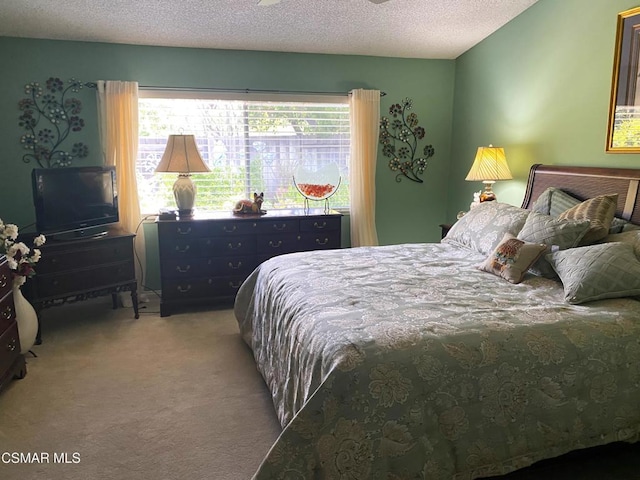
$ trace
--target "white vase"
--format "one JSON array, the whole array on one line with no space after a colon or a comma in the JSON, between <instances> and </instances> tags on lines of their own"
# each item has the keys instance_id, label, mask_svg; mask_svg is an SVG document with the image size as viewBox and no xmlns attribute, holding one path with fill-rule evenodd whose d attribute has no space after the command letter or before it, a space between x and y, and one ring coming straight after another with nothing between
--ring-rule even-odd
<instances>
[{"instance_id":1,"label":"white vase","mask_svg":"<svg viewBox=\"0 0 640 480\"><path fill-rule=\"evenodd\" d=\"M15 308L17 325L21 348L21 353L24 354L28 352L33 345L35 341L38 329L38 320L36 312L33 307L24 297L19 286L13 285L13 299Z\"/></svg>"}]
</instances>

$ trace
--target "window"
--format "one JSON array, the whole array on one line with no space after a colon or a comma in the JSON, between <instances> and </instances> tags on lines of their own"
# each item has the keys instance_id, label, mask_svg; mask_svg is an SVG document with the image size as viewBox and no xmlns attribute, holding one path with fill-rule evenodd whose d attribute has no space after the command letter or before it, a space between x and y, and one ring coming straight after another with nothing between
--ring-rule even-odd
<instances>
[{"instance_id":1,"label":"window","mask_svg":"<svg viewBox=\"0 0 640 480\"><path fill-rule=\"evenodd\" d=\"M265 100L252 93L230 99L227 94L214 94L210 92L141 90L139 102L139 148L136 168L141 211L145 213L157 212L160 207L175 206L172 189L177 174L153 173L163 154L169 134L194 134L201 154L212 172L195 174L191 177L197 188L196 208L200 211L224 210L229 212L240 198L253 198L253 192L265 192L264 206L267 210L304 207L304 198L297 190L293 182L295 170L299 167L315 173L331 163L337 164L341 176L339 189L329 200L331 208L347 209L349 205L348 168L350 143L349 106L347 97L290 97L274 94ZM310 201L310 207L323 207L324 203Z\"/></svg>"}]
</instances>

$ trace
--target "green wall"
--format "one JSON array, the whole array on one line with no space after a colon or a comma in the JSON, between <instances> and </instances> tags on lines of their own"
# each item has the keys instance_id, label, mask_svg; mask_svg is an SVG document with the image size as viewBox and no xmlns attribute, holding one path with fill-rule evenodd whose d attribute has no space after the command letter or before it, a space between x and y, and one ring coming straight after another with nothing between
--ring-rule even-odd
<instances>
[{"instance_id":1,"label":"green wall","mask_svg":"<svg viewBox=\"0 0 640 480\"><path fill-rule=\"evenodd\" d=\"M451 60L427 60L356 56L299 54L154 47L10 38L0 36L0 64L3 70L0 93L0 132L3 148L0 158L0 176L12 179L4 184L0 197L0 218L21 225L32 223L34 218L31 196L30 173L34 165L23 163L21 159L25 152L18 141L23 132L18 126L18 100L24 96L24 84L38 80L42 85L51 75L66 80L72 77L85 81L106 80L136 80L142 86L193 87L268 89L290 91L328 91L346 92L354 88L376 88L388 93L381 101L382 111L406 97L413 98L414 109L427 132L426 141L434 145L436 152L425 175L425 183L421 185L406 181L397 184L384 156L379 156L377 176L377 220L381 244L438 240L438 225L446 218L446 183L449 171L455 62ZM87 164L100 163L94 91L84 90L81 95L85 107L83 115L88 125L74 140L87 142L94 155L86 160Z\"/></svg>"},{"instance_id":2,"label":"green wall","mask_svg":"<svg viewBox=\"0 0 640 480\"><path fill-rule=\"evenodd\" d=\"M494 189L501 201L519 205L522 201L529 168L534 163L639 168L639 155L605 153L605 144L615 41L616 19L618 13L638 5L638 0L541 0L522 14L456 60L456 78L450 187L448 201L448 220L454 220L456 212L468 209L473 192L481 189L483 184L464 181L478 146L491 144L504 147L515 180L496 183Z\"/></svg>"}]
</instances>

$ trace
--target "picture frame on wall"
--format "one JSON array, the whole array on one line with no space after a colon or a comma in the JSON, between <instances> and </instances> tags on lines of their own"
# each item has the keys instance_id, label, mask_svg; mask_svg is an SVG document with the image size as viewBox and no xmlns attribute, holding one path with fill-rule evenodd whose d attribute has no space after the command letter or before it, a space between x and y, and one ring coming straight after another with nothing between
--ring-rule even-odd
<instances>
[{"instance_id":1,"label":"picture frame on wall","mask_svg":"<svg viewBox=\"0 0 640 480\"><path fill-rule=\"evenodd\" d=\"M640 6L620 13L617 17L617 24L610 103L606 147L607 153L640 153L640 10Z\"/></svg>"}]
</instances>

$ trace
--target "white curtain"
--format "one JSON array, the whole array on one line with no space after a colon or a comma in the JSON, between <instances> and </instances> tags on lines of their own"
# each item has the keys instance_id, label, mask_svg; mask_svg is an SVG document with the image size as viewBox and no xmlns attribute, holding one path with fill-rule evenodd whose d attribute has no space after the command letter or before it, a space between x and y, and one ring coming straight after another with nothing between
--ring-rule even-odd
<instances>
[{"instance_id":1,"label":"white curtain","mask_svg":"<svg viewBox=\"0 0 640 480\"><path fill-rule=\"evenodd\" d=\"M138 82L108 81L97 81L97 87L100 140L104 158L105 165L116 167L119 208L120 227L129 232L136 233L135 243L136 263L136 277L138 281L138 289L141 293L146 263L144 232L140 225L141 219L136 178L136 162L138 146Z\"/></svg>"},{"instance_id":2,"label":"white curtain","mask_svg":"<svg viewBox=\"0 0 640 480\"><path fill-rule=\"evenodd\" d=\"M375 202L376 198L375 179L378 147L380 112L380 91L357 89L350 92L350 108L351 142L349 174L350 188L350 223L351 245L355 247L360 246L373 246L378 245L378 239L375 220Z\"/></svg>"}]
</instances>

